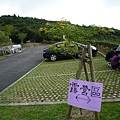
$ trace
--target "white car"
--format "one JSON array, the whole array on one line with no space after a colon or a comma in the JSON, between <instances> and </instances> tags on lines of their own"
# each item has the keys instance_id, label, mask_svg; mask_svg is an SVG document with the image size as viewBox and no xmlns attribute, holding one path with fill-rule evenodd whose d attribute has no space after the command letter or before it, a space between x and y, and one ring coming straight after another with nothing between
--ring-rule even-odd
<instances>
[{"instance_id":1,"label":"white car","mask_svg":"<svg viewBox=\"0 0 120 120\"><path fill-rule=\"evenodd\" d=\"M8 51L13 54L19 52L21 52L21 48L22 48L20 44L16 45L14 45L8 46Z\"/></svg>"},{"instance_id":2,"label":"white car","mask_svg":"<svg viewBox=\"0 0 120 120\"><path fill-rule=\"evenodd\" d=\"M21 50L22 48L21 44L17 44L19 45L12 45L12 47L16 49Z\"/></svg>"}]
</instances>

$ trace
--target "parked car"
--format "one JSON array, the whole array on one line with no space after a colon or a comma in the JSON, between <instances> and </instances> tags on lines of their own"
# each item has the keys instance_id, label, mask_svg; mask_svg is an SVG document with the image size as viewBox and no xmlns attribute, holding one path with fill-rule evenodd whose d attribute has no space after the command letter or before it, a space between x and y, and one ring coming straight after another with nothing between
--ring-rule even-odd
<instances>
[{"instance_id":1,"label":"parked car","mask_svg":"<svg viewBox=\"0 0 120 120\"><path fill-rule=\"evenodd\" d=\"M8 46L10 54L11 53L17 53L18 51L18 49L13 47L14 46Z\"/></svg>"},{"instance_id":2,"label":"parked car","mask_svg":"<svg viewBox=\"0 0 120 120\"><path fill-rule=\"evenodd\" d=\"M50 47L44 48L43 51L43 57L48 59L52 61L55 61L59 59L63 59L74 58L78 58L78 53L79 55L78 51L79 53L78 49L79 47L83 47L87 49L87 45L82 44L77 42L73 42L72 40L72 44L69 44L67 48L66 48L64 51L62 46L65 46L65 42L64 41L62 42L58 42L54 44L53 43L54 49L55 50L50 49ZM93 58L98 52L98 51L96 47L95 46L91 46L92 50L92 52ZM70 51L73 47L74 47L75 48L72 52L71 54ZM88 53L86 56L88 57Z\"/></svg>"},{"instance_id":3,"label":"parked car","mask_svg":"<svg viewBox=\"0 0 120 120\"><path fill-rule=\"evenodd\" d=\"M21 46L19 43L18 45L14 45L8 46L9 52L11 53L15 53L20 52L22 47Z\"/></svg>"},{"instance_id":4,"label":"parked car","mask_svg":"<svg viewBox=\"0 0 120 120\"><path fill-rule=\"evenodd\" d=\"M22 48L21 44L17 44L19 45L12 45L12 47L16 49L21 50Z\"/></svg>"}]
</instances>

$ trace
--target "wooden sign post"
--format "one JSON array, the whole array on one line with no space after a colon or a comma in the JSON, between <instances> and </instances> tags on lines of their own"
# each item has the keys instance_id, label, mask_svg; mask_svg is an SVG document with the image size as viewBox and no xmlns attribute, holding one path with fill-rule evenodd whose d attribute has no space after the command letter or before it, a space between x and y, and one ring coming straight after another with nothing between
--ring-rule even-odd
<instances>
[{"instance_id":1,"label":"wooden sign post","mask_svg":"<svg viewBox=\"0 0 120 120\"><path fill-rule=\"evenodd\" d=\"M83 67L84 69L84 70L87 82L88 81L95 82L94 69L93 61L92 54L91 46L89 43L88 47L88 51L84 48L82 48L82 55L79 56L80 60L79 68L76 74L76 80L79 80L80 76L82 72ZM91 79L89 79L87 70L86 63L88 63L90 67L90 71ZM72 107L73 106L69 105L69 110L68 111L67 118L69 119L71 114L72 108ZM100 120L99 117L98 112L95 112L95 120ZM80 107L80 112L82 115L82 110ZM86 53L88 53L88 57L86 57Z\"/></svg>"}]
</instances>

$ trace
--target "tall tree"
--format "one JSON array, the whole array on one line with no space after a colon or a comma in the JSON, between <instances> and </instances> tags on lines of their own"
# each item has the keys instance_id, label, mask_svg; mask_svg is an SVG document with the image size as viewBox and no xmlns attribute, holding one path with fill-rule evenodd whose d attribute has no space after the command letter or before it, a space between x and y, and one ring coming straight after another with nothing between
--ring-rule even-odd
<instances>
[{"instance_id":1,"label":"tall tree","mask_svg":"<svg viewBox=\"0 0 120 120\"><path fill-rule=\"evenodd\" d=\"M0 43L3 43L10 42L10 41L9 37L5 35L3 31L0 30Z\"/></svg>"},{"instance_id":2,"label":"tall tree","mask_svg":"<svg viewBox=\"0 0 120 120\"><path fill-rule=\"evenodd\" d=\"M21 40L21 44L23 44L24 39L28 36L27 35L26 33L18 33L18 35L17 35L20 40Z\"/></svg>"}]
</instances>

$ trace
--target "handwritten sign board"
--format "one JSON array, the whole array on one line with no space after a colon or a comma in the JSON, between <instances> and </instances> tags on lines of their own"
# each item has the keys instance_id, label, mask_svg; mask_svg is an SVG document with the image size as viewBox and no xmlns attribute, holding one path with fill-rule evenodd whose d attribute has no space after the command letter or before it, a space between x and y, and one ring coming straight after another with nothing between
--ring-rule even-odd
<instances>
[{"instance_id":1,"label":"handwritten sign board","mask_svg":"<svg viewBox=\"0 0 120 120\"><path fill-rule=\"evenodd\" d=\"M101 107L102 95L103 84L101 83L91 82L80 80L76 80L71 78L69 84L68 99L68 104L72 106L75 106L81 108L90 110L98 112L100 112Z\"/></svg>"}]
</instances>

